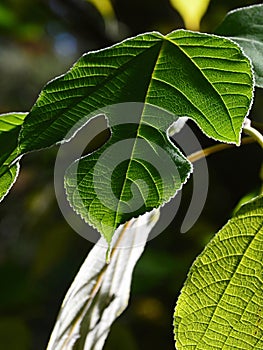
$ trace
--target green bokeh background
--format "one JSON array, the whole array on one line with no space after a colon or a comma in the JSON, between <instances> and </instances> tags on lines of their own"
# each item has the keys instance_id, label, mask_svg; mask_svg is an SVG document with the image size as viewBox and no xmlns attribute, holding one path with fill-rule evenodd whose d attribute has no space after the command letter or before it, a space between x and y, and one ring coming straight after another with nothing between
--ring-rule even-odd
<instances>
[{"instance_id":1,"label":"green bokeh background","mask_svg":"<svg viewBox=\"0 0 263 350\"><path fill-rule=\"evenodd\" d=\"M30 154L23 159L21 173L13 189L0 206L0 349L13 350L45 349L64 295L92 245L72 230L61 214L56 201L53 185L53 171L56 152L55 148ZM0 113L12 111L26 111L30 109L44 84L52 78L66 71L82 53L107 46L129 36L151 30L157 30L164 33L183 26L182 20L170 5L168 0L113 0L116 18L104 18L93 5L83 0L1 0L0 8ZM150 242L135 271L129 307L114 325L105 346L105 350L174 349L172 319L174 305L191 263L215 232L226 222L240 199L248 193L258 190L261 184L259 174L262 159L259 146L253 144L215 154L208 159L210 188L205 208L198 221L188 233L181 234L179 230L191 197L192 186L191 181L184 187L182 205L172 224L160 235ZM212 32L229 10L261 1L212 1L202 22L202 31ZM263 92L256 89L256 98L251 117L254 121L262 122ZM213 145L213 141L207 139L195 126L191 124L203 147Z\"/></svg>"}]
</instances>

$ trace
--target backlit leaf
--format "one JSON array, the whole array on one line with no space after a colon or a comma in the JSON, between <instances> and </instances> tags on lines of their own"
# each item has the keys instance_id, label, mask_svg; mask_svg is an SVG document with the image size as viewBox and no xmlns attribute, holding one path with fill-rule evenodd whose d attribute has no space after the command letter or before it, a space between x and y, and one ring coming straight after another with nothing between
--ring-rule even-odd
<instances>
[{"instance_id":1,"label":"backlit leaf","mask_svg":"<svg viewBox=\"0 0 263 350\"><path fill-rule=\"evenodd\" d=\"M202 349L211 350L220 349L261 350L263 346L263 222L263 197L261 196L243 205L231 220L216 235L193 264L176 306L174 319L176 346L177 350L194 349Z\"/></svg>"},{"instance_id":2,"label":"backlit leaf","mask_svg":"<svg viewBox=\"0 0 263 350\"><path fill-rule=\"evenodd\" d=\"M0 117L0 202L9 191L15 181L19 171L19 164L10 165L15 159L18 155L17 145L18 143L18 138L22 123L27 114L25 113L9 113L5 114L1 114Z\"/></svg>"},{"instance_id":3,"label":"backlit leaf","mask_svg":"<svg viewBox=\"0 0 263 350\"><path fill-rule=\"evenodd\" d=\"M179 30L165 36L154 32L131 38L109 48L84 55L68 73L50 82L42 91L39 98L26 119L20 137L20 145L21 153L50 146L54 144L71 138L81 126L98 114L105 114L111 131L111 138L101 149L73 164L67 173L66 186L69 200L73 208L88 222L99 230L109 243L113 233L119 225L167 202L185 182L191 170L190 164L177 148L169 140L166 133L170 125L181 116L192 118L209 137L229 143L239 143L243 121L250 108L253 92L252 74L250 64L237 45L227 39L211 35Z\"/></svg>"}]
</instances>

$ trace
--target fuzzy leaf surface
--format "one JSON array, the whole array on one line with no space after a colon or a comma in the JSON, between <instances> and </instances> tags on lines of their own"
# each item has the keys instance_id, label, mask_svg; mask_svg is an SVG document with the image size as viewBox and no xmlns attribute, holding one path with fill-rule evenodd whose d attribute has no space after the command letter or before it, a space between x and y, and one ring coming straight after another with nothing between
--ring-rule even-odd
<instances>
[{"instance_id":1,"label":"fuzzy leaf surface","mask_svg":"<svg viewBox=\"0 0 263 350\"><path fill-rule=\"evenodd\" d=\"M80 127L98 114L105 114L111 131L111 138L103 147L94 153L83 158L69 169L66 176L66 188L71 206L89 223L98 229L109 243L114 232L119 225L167 202L186 181L191 170L190 164L177 148L171 143L167 135L168 128L178 117L185 116L192 118L207 135L217 140L238 144L243 121L250 108L253 92L253 84L250 63L235 43L221 37L182 30L177 30L165 36L155 32L139 35L106 49L86 54L78 61L68 73L50 82L42 91L39 98L26 119L20 137L20 149L22 153L45 147L70 139ZM117 111L109 107L123 104L124 108Z\"/></svg>"},{"instance_id":2,"label":"fuzzy leaf surface","mask_svg":"<svg viewBox=\"0 0 263 350\"><path fill-rule=\"evenodd\" d=\"M190 269L189 274L177 303L174 318L176 348L180 350L194 349L259 350L263 348L263 308L263 197L261 196L243 205L232 219L223 227L206 247Z\"/></svg>"}]
</instances>

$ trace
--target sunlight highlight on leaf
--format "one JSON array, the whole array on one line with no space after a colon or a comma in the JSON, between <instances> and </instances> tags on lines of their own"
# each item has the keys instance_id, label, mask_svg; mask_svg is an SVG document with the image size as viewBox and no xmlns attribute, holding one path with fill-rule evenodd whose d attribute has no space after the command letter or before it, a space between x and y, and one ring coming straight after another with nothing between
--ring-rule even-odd
<instances>
[{"instance_id":1,"label":"sunlight highlight on leaf","mask_svg":"<svg viewBox=\"0 0 263 350\"><path fill-rule=\"evenodd\" d=\"M18 163L11 165L18 155L18 148L17 148L19 133L22 125L27 113L7 113L5 114L0 114L0 178L0 203L5 196L6 196L16 180L19 171L19 167Z\"/></svg>"},{"instance_id":2,"label":"sunlight highlight on leaf","mask_svg":"<svg viewBox=\"0 0 263 350\"><path fill-rule=\"evenodd\" d=\"M242 206L234 216L215 236L193 264L189 272L188 277L179 297L175 311L174 320L176 346L177 350L192 349L200 349L213 350L217 349L262 350L263 346L263 327L262 316L263 292L263 197L260 196Z\"/></svg>"}]
</instances>

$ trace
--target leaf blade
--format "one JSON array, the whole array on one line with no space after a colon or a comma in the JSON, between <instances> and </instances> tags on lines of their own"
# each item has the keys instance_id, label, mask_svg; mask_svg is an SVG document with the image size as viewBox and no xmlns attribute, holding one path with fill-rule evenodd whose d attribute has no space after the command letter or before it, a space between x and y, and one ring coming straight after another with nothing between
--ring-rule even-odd
<instances>
[{"instance_id":1,"label":"leaf blade","mask_svg":"<svg viewBox=\"0 0 263 350\"><path fill-rule=\"evenodd\" d=\"M241 46L247 56L251 59L254 67L256 86L263 88L263 65L262 61L263 51L263 30L261 29L263 25L263 4L259 4L242 8L229 12L226 16L223 21L215 31L216 34L225 36L231 38L235 42Z\"/></svg>"},{"instance_id":2,"label":"leaf blade","mask_svg":"<svg viewBox=\"0 0 263 350\"><path fill-rule=\"evenodd\" d=\"M86 123L97 115L102 114L106 116L112 135L105 147L112 147L133 137L133 144L126 145L130 153L125 166L107 152L111 162L120 167L120 174L114 176L120 186L112 183L106 166L102 164L100 176L113 187L106 191L100 184L92 187L90 183L94 180L95 158L103 155L98 153L81 159L79 163L80 169L69 170L66 181L71 206L88 222L97 228L109 242L113 233L118 226L128 220L167 202L186 181L191 171L191 166L178 150L168 140L167 131L171 124L181 116L187 116L195 121L209 137L226 142L239 144L243 121L251 106L253 91L253 80L250 64L237 45L225 38L182 30L177 30L165 36L155 32L143 34L126 40L109 48L84 55L69 72L48 84L44 89L25 121L20 137L20 148L22 152L50 146L55 143L70 139ZM145 166L146 158L141 161L139 153L144 154L144 148L137 145L145 140L145 147L151 148L149 164L153 158L159 142L169 156L170 162L176 169L177 178L172 181L172 187L166 178L174 178L171 171L163 177L154 176L157 186L152 181L152 167ZM106 108L121 104L127 107L119 116ZM144 104L140 112L135 110L133 116L126 104L130 103ZM131 137L130 125L137 125ZM103 195L115 190L115 197ZM163 164L160 151L157 165ZM169 192L162 196L163 188L169 188ZM132 197L139 206L134 209ZM136 175L136 169L138 174L142 174L142 180ZM119 127L126 122L126 128ZM152 132L144 132L149 127ZM158 142L151 141L155 136ZM130 119L124 117L129 113ZM106 164L110 169L110 161ZM157 166L157 172L162 167ZM147 189L142 181L148 185ZM134 153L139 155L133 158ZM158 198L157 192L161 193Z\"/></svg>"},{"instance_id":3,"label":"leaf blade","mask_svg":"<svg viewBox=\"0 0 263 350\"><path fill-rule=\"evenodd\" d=\"M19 164L17 164L7 169L6 170L0 177L0 202L4 199L9 192L12 187L16 181L17 178L19 173Z\"/></svg>"},{"instance_id":4,"label":"leaf blade","mask_svg":"<svg viewBox=\"0 0 263 350\"><path fill-rule=\"evenodd\" d=\"M263 269L262 263L263 253L263 197L261 196L243 205L233 218L222 228L197 259L191 268L186 282L177 303L174 319L176 345L178 349L196 348L217 349L225 348L231 350L234 346L238 349L262 349L263 326L261 322L261 313L263 282L261 277Z\"/></svg>"},{"instance_id":5,"label":"leaf blade","mask_svg":"<svg viewBox=\"0 0 263 350\"><path fill-rule=\"evenodd\" d=\"M46 147L62 141L72 127L83 117L105 106L125 102L145 102L170 111L179 116L188 116L196 121L207 135L221 141L238 142L237 134L240 132L244 116L249 110L252 97L252 72L248 61L237 46L229 40L211 35L198 33L182 30L178 30L165 36L155 32L143 34L136 37L127 39L120 43L108 48L86 54L76 63L68 73L50 82L42 91L37 101L26 119L20 138L20 149L24 152ZM229 91L234 95L227 104L229 110L233 105L239 107L243 106L246 113L239 113L239 123L236 122L237 133L232 135L230 130L222 135L213 132L204 124L200 125L199 116L194 110L188 107L188 102L183 100L176 101L175 96L167 103L156 95L157 84L153 84L151 79L157 71L157 77L162 76L167 85L172 85L174 91L184 89L187 95L191 94L192 90L187 89L185 78L190 79L189 84L194 91L202 107L202 97L209 98L207 94L199 95L207 79L206 75L203 71L205 62L199 64L194 56L198 51L198 45L203 45L203 50L209 50L209 42L212 46L212 50L217 53L216 46L219 50L225 47L224 53L230 56L235 55L236 59L234 63L241 74L248 75L243 87L241 82L237 82L240 88L245 89L248 102L241 101L234 89ZM213 55L210 49L207 56L203 51L204 61L209 60L210 68L219 69L222 64L222 60L228 57ZM203 118L209 118L209 111L214 116L213 108L207 106ZM222 120L237 117L229 111L230 116L223 113ZM194 77L187 72L189 68L197 67ZM227 76L227 64L229 64L229 71L233 68L230 58L228 63L224 62ZM191 54L190 45L186 42L194 42L196 46ZM177 87L174 77L180 78L181 85ZM211 91L215 90L214 85L216 81L211 80ZM171 53L171 46L175 51L175 58ZM224 72L220 72L220 76L224 79ZM199 60L203 59L199 51ZM189 46L188 51L184 49ZM162 97L166 95L159 93ZM125 79L124 83L121 79Z\"/></svg>"},{"instance_id":6,"label":"leaf blade","mask_svg":"<svg viewBox=\"0 0 263 350\"><path fill-rule=\"evenodd\" d=\"M101 232L109 244L113 233L119 225L124 223L132 217L137 217L160 206L171 198L176 190L180 189L183 183L187 181L191 166L181 152L177 150L167 138L165 133L148 125L140 124L138 132L138 124L121 124L114 126L114 131L110 140L99 150L74 162L68 169L65 175L65 186L69 203L83 219ZM169 114L162 112L163 116L170 118ZM148 108L148 112L151 116L152 108ZM131 108L133 117L136 109ZM155 116L158 112L154 108ZM117 109L117 115L121 114Z\"/></svg>"},{"instance_id":7,"label":"leaf blade","mask_svg":"<svg viewBox=\"0 0 263 350\"><path fill-rule=\"evenodd\" d=\"M18 149L18 139L20 130L27 113L8 113L0 115L0 147L1 151L0 160L0 202L6 196L16 180L19 172L19 164L10 165L16 158L19 154Z\"/></svg>"}]
</instances>

